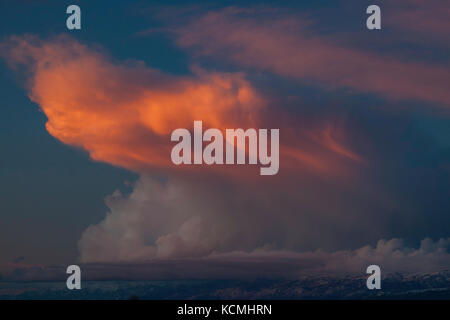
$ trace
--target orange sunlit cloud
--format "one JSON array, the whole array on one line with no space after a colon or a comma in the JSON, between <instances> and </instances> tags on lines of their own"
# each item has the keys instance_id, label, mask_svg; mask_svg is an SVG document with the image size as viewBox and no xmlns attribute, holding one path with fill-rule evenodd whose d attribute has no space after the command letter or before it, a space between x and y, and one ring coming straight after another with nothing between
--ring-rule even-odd
<instances>
[{"instance_id":1,"label":"orange sunlit cloud","mask_svg":"<svg viewBox=\"0 0 450 320\"><path fill-rule=\"evenodd\" d=\"M232 7L195 17L187 24L172 29L180 46L191 49L199 55L209 56L230 61L242 67L268 71L284 76L308 81L308 83L318 83L330 88L350 88L357 91L374 93L397 99L418 99L442 104L448 107L450 103L450 96L448 88L450 81L450 73L447 66L439 66L417 61L402 61L398 59L338 44L332 37L313 32L310 26L312 22L308 19L283 15L269 10L243 9ZM260 19L256 13L267 14L266 19ZM419 27L426 22L420 22ZM428 25L433 24L428 20Z\"/></svg>"},{"instance_id":2,"label":"orange sunlit cloud","mask_svg":"<svg viewBox=\"0 0 450 320\"><path fill-rule=\"evenodd\" d=\"M141 62L120 63L114 61L99 50L94 50L68 37L60 37L47 42L33 37L14 37L1 46L11 65L24 64L29 67L29 97L40 106L48 119L46 127L51 135L64 143L82 148L89 152L92 159L105 162L139 172L156 168L173 168L170 158L170 151L173 145L170 140L170 133L177 128L191 128L194 120L202 120L206 127L224 128L265 128L261 114L266 105L264 98L245 78L242 73L219 73L196 70L193 76L171 76L147 67ZM362 161L360 157L345 147L335 139L330 128L315 129L308 133L292 128L283 128L287 131L280 148L281 160L289 170L315 170L321 172L339 171L339 157L358 163Z\"/></svg>"}]
</instances>

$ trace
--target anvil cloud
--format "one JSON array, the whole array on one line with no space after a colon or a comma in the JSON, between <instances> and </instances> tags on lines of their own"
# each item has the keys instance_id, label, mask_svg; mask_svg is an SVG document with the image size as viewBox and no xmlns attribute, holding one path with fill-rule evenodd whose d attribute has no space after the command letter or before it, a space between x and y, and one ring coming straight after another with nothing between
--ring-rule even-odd
<instances>
[{"instance_id":1,"label":"anvil cloud","mask_svg":"<svg viewBox=\"0 0 450 320\"><path fill-rule=\"evenodd\" d=\"M288 124L281 110L276 114L267 112L265 98L247 81L243 73L226 73L208 72L197 68L192 76L172 76L150 68L138 61L121 63L110 58L104 53L64 36L45 41L37 37L13 37L2 45L4 54L13 66L24 64L29 68L29 98L40 106L48 119L46 126L49 133L62 142L85 149L93 160L105 162L139 172L163 168L173 167L170 160L170 133L177 128L191 128L194 120L202 120L205 126L219 129L264 127L268 119L278 119L275 123L285 129L281 152L287 169L293 170L302 165L314 170L340 171L339 166L329 156L361 162L361 158L335 139L335 135L342 135L339 129L333 128L329 123L319 126L307 128L295 128L295 124ZM299 135L305 140L298 139Z\"/></svg>"}]
</instances>

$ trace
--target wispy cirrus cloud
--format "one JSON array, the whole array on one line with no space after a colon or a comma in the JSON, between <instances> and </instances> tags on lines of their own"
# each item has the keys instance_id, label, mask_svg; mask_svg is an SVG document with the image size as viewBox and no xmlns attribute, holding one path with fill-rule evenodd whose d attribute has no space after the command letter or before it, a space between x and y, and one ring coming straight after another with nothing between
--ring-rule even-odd
<instances>
[{"instance_id":1,"label":"wispy cirrus cloud","mask_svg":"<svg viewBox=\"0 0 450 320\"><path fill-rule=\"evenodd\" d=\"M385 15L387 25L392 26L401 30L408 31L414 36L427 37L444 44L450 35L450 21L448 18L450 14L450 9L447 0L430 0L425 2L418 0L411 0L407 2L403 1L390 1L386 3L387 14Z\"/></svg>"},{"instance_id":2,"label":"wispy cirrus cloud","mask_svg":"<svg viewBox=\"0 0 450 320\"><path fill-rule=\"evenodd\" d=\"M312 20L303 16L282 13L278 10L244 9L231 7L198 15L172 28L177 42L181 47L191 50L198 55L227 61L241 67L272 72L283 76L321 85L327 88L349 88L362 92L374 93L397 99L416 99L433 102L446 106L450 104L448 85L450 79L448 66L438 66L419 61L405 62L398 58L394 58L339 44L333 36L320 34L311 28ZM429 17L425 20L430 21Z\"/></svg>"}]
</instances>

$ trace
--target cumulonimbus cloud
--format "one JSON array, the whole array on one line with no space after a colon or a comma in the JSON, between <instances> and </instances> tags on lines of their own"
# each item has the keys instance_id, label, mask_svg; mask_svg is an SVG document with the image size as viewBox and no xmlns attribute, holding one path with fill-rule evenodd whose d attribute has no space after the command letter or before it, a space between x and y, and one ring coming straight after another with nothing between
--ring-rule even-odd
<instances>
[{"instance_id":1,"label":"cumulonimbus cloud","mask_svg":"<svg viewBox=\"0 0 450 320\"><path fill-rule=\"evenodd\" d=\"M342 172L346 165L361 165L365 161L337 140L345 140L345 132L326 121L299 126L281 109L267 108L264 96L247 81L242 73L219 73L200 70L189 76L172 76L147 67L141 62L118 63L98 49L91 48L65 36L49 40L28 36L14 37L2 44L2 51L12 66L25 65L28 76L28 93L31 100L37 103L48 118L46 128L51 135L64 143L86 149L92 159L123 167L142 174L134 190L129 196L114 195L107 200L111 210L104 220L86 229L79 243L82 261L130 261L142 258L207 256L212 253L254 248L278 240L280 247L297 247L311 232L294 240L299 228L294 225L287 231L284 227L294 220L302 219L299 204L313 206L314 198L309 200L304 188L292 187L300 176L304 182L317 172L326 178ZM281 128L282 134L280 153L283 177L291 182L280 179L264 186L255 178L251 186L240 185L246 178L238 167L231 170L235 178L232 183L203 175L202 183L198 174L184 181L174 173L170 158L170 132L179 127L190 128L194 120L202 120L208 127L227 128ZM156 170L166 170L171 178L164 187L150 176ZM280 183L288 185L289 192L279 189L273 198L273 192ZM298 198L304 198L305 202L298 203ZM308 231L306 223L301 229ZM254 171L253 177L260 176ZM269 122L276 126L266 126Z\"/></svg>"},{"instance_id":2,"label":"cumulonimbus cloud","mask_svg":"<svg viewBox=\"0 0 450 320\"><path fill-rule=\"evenodd\" d=\"M365 159L340 142L345 141L348 133L324 119L320 124L305 120L299 125L296 118L279 108L267 108L265 97L247 81L243 73L222 73L199 71L190 76L172 76L147 67L141 62L117 62L100 50L91 48L65 36L45 41L34 37L14 37L2 44L2 52L13 66L25 65L28 76L28 92L31 99L39 105L48 118L46 128L50 134L64 143L82 148L89 152L92 159L123 167L142 174L131 195L114 195L108 199L109 212L103 221L87 228L79 241L81 259L86 262L103 261L131 261L147 258L201 257L240 250L251 250L266 245L293 250L315 247L329 248L347 246L357 237L360 244L379 240L379 231L385 222L378 211L385 205L392 209L392 203L374 199L372 187L352 188L352 182L339 181L339 188L335 187L335 174L365 163ZM283 136L280 149L281 179L261 184L256 178L251 185L241 184L246 179L238 169L232 170L236 178L232 182L199 175L184 180L170 169L170 131L179 127L189 128L199 118L212 127L226 128L247 127L280 128ZM163 168L169 172L169 180L165 184L150 177L154 170ZM310 225L321 225L321 233L316 232Z\"/></svg>"}]
</instances>

